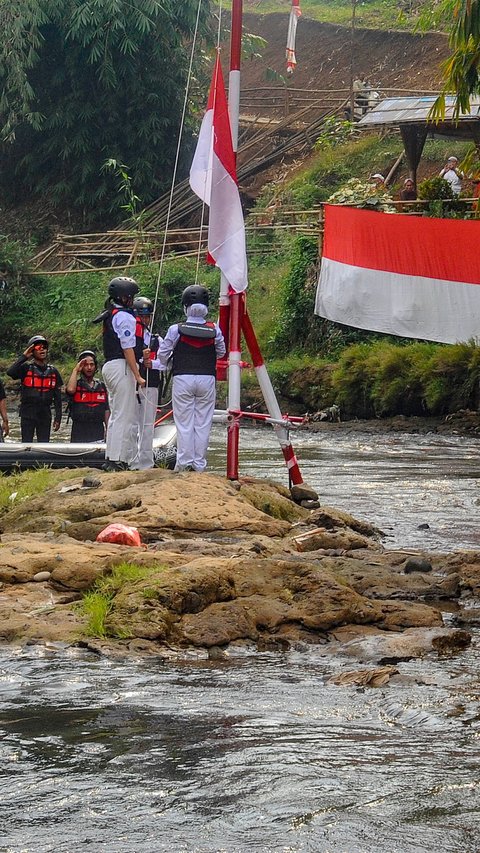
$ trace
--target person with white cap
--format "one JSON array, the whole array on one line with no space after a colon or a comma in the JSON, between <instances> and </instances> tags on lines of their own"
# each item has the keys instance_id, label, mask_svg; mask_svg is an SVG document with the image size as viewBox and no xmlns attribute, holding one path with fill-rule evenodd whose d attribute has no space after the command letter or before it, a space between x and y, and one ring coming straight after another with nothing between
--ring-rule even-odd
<instances>
[{"instance_id":1,"label":"person with white cap","mask_svg":"<svg viewBox=\"0 0 480 853\"><path fill-rule=\"evenodd\" d=\"M450 156L447 161L444 167L438 175L449 183L454 195L460 195L462 188L463 173L458 168L458 158L454 156Z\"/></svg>"},{"instance_id":2,"label":"person with white cap","mask_svg":"<svg viewBox=\"0 0 480 853\"><path fill-rule=\"evenodd\" d=\"M223 335L218 325L207 320L209 301L209 291L202 285L191 285L183 291L182 300L186 321L170 326L158 349L157 356L151 363L152 368L165 369L171 358L173 375L172 398L174 419L177 430L177 460L175 471L204 471L207 465L206 456L214 412L215 398L216 360L224 356L226 349Z\"/></svg>"}]
</instances>

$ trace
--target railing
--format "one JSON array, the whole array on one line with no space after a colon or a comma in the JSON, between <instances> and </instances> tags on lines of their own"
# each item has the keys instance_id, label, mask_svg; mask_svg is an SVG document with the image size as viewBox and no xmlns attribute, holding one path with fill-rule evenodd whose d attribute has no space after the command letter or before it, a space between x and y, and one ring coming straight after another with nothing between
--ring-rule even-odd
<instances>
[{"instance_id":1,"label":"railing","mask_svg":"<svg viewBox=\"0 0 480 853\"><path fill-rule=\"evenodd\" d=\"M164 260L168 262L181 257L204 257L207 247L207 225L201 228L175 229L169 231L165 241L165 232L160 230L139 232L130 230L74 235L58 235L55 242L32 259L31 272L46 275L125 269L135 264L144 264L160 261L165 242ZM306 210L284 209L275 205L249 214L246 221L247 252L250 257L278 254L285 250L286 238L302 235L316 237L321 256L323 237L324 204ZM385 205L401 215L424 215L431 207L432 201L392 201L385 198ZM439 207L462 205L462 218L474 219L479 217L479 199L462 199L456 200L438 200ZM353 206L365 207L365 202Z\"/></svg>"},{"instance_id":2,"label":"railing","mask_svg":"<svg viewBox=\"0 0 480 853\"><path fill-rule=\"evenodd\" d=\"M325 110L334 108L351 101L351 89L304 89L278 85L252 88L243 90L240 99L240 112L245 120L249 114L258 117L288 116L303 108L310 106L312 110ZM373 90L379 95L375 102L386 98L393 97L438 96L438 91L422 89L403 89L373 86Z\"/></svg>"}]
</instances>

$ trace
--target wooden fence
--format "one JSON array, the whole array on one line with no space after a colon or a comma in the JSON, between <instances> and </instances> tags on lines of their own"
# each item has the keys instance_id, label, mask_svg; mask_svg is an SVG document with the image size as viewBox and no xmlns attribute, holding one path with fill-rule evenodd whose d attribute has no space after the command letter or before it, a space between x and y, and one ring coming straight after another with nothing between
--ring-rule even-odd
<instances>
[{"instance_id":1,"label":"wooden fence","mask_svg":"<svg viewBox=\"0 0 480 853\"><path fill-rule=\"evenodd\" d=\"M59 234L53 244L35 256L31 264L31 272L44 275L57 275L90 271L125 270L134 265L159 262L162 257L167 262L183 257L205 257L207 245L207 225L200 228L172 229L167 232L160 230L117 230L104 233L95 233L76 235ZM278 254L284 250L289 238L303 235L317 238L320 256L323 239L323 204L307 210L285 210L276 206L249 214L246 221L247 252L249 257ZM431 202L417 201L387 201L401 215L424 215ZM465 218L478 218L478 199L461 199L465 208L461 215ZM442 200L440 204L451 205L451 200Z\"/></svg>"}]
</instances>

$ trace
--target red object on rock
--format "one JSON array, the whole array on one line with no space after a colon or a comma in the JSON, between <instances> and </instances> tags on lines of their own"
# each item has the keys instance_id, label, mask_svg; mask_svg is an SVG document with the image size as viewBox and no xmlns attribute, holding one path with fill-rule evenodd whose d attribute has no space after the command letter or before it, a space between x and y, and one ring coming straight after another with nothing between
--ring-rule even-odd
<instances>
[{"instance_id":1,"label":"red object on rock","mask_svg":"<svg viewBox=\"0 0 480 853\"><path fill-rule=\"evenodd\" d=\"M106 527L97 535L96 540L98 542L132 546L140 546L142 545L139 533L137 528L118 523L112 523Z\"/></svg>"}]
</instances>

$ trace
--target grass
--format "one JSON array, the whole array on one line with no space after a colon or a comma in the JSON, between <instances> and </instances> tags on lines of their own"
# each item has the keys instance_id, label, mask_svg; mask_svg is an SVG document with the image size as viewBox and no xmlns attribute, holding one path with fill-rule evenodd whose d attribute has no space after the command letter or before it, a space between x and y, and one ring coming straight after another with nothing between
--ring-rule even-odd
<instances>
[{"instance_id":1,"label":"grass","mask_svg":"<svg viewBox=\"0 0 480 853\"><path fill-rule=\"evenodd\" d=\"M401 4L393 0L365 0L356 4L356 26L375 29L400 29L413 30L418 22L417 9L417 4L411 3L411 14L401 10ZM346 26L350 26L352 15L352 0L301 0L302 13L304 17L323 22ZM244 7L244 12L261 14L278 13L288 14L290 6L289 0L245 0Z\"/></svg>"},{"instance_id":2,"label":"grass","mask_svg":"<svg viewBox=\"0 0 480 853\"><path fill-rule=\"evenodd\" d=\"M149 578L153 572L159 572L159 566L140 566L126 561L113 568L110 574L102 576L97 580L93 589L84 595L79 605L81 612L89 618L84 633L88 636L104 639L108 637L119 639L126 639L132 635L127 627L123 628L116 626L114 630L108 625L109 616L113 613L115 596L127 583L133 583Z\"/></svg>"},{"instance_id":3,"label":"grass","mask_svg":"<svg viewBox=\"0 0 480 853\"><path fill-rule=\"evenodd\" d=\"M33 470L16 473L10 475L0 474L0 512L5 512L28 498L40 495L62 480L79 476L78 470L68 470L55 471L47 467L40 467Z\"/></svg>"}]
</instances>

